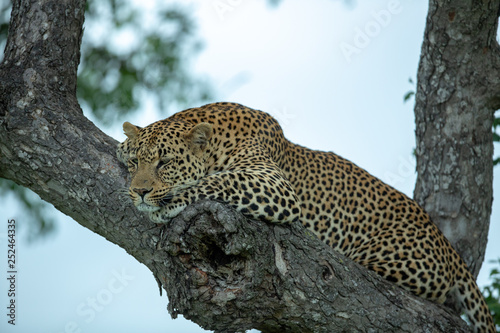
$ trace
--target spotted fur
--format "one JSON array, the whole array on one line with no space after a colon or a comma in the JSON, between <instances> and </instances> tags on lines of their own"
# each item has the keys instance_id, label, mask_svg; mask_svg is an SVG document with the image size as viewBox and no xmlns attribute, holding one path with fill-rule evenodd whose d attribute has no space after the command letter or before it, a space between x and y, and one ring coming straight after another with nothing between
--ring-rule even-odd
<instances>
[{"instance_id":1,"label":"spotted fur","mask_svg":"<svg viewBox=\"0 0 500 333\"><path fill-rule=\"evenodd\" d=\"M217 103L183 111L141 129L129 123L124 123L124 130L129 139L119 145L118 158L127 164L132 177L129 194L138 210L148 212L152 221L165 224L192 202L205 198L229 203L244 214L253 218L279 223L300 221L328 245L392 282L422 297L442 303L450 292L456 295L477 332L495 332L495 327L487 306L471 274L460 257L423 209L412 199L384 183L349 161L333 153L312 150L292 143L286 139L277 121L266 113L231 103Z\"/></svg>"}]
</instances>

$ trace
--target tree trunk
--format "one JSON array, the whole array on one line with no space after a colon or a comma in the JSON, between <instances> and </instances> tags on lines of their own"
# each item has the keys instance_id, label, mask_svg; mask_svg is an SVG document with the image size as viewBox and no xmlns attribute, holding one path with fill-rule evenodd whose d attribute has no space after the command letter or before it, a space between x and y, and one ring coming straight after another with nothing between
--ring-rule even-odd
<instances>
[{"instance_id":1,"label":"tree trunk","mask_svg":"<svg viewBox=\"0 0 500 333\"><path fill-rule=\"evenodd\" d=\"M75 97L77 69L85 4L84 0L14 0L9 37L4 60L0 67L0 176L30 188L77 222L123 248L152 271L159 283L167 292L170 302L168 309L172 315L182 314L205 328L218 331L241 331L252 328L268 331L312 332L357 331L408 332L468 332L463 321L443 308L406 292L338 254L303 229L301 225L282 226L249 220L225 205L213 202L199 202L189 207L164 228L157 227L135 209L123 193L127 185L127 173L115 156L116 141L104 134L84 117Z\"/></svg>"},{"instance_id":2,"label":"tree trunk","mask_svg":"<svg viewBox=\"0 0 500 333\"><path fill-rule=\"evenodd\" d=\"M468 265L476 278L484 258L492 206L493 152L492 124L494 111L500 107L500 75L499 48L496 38L500 0L479 1L461 0L453 1L431 0L427 20L418 73L415 111L417 146L417 170L418 174L414 197L430 215Z\"/></svg>"}]
</instances>

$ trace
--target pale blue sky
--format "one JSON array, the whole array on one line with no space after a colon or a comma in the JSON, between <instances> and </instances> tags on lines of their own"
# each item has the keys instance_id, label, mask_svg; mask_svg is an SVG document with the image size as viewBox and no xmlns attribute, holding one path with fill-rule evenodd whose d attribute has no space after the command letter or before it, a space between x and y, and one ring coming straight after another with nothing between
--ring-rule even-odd
<instances>
[{"instance_id":1,"label":"pale blue sky","mask_svg":"<svg viewBox=\"0 0 500 333\"><path fill-rule=\"evenodd\" d=\"M216 100L237 102L272 113L281 123L286 135L290 140L312 148L333 151L347 158L411 196L415 182L413 151L415 145L414 132L413 102L403 104L403 94L415 87L408 83L409 76L415 80L427 9L426 1L360 1L351 9L338 0L284 0L278 8L272 8L264 1L194 0L181 2L190 4L206 46L193 65L193 70L208 76L218 91ZM198 326L183 319L171 320L166 310L167 298L159 296L156 283L151 273L122 249L79 225L68 217L59 214L61 222L56 233L44 241L29 245L22 236L18 238L18 325L14 328L6 324L5 307L5 279L0 279L0 304L3 309L0 324L1 332L129 332L203 332ZM159 119L153 110L145 110L142 114L131 117L130 121L139 125L145 125ZM500 235L500 208L495 200L490 239ZM1 211L4 219L18 217L12 202L3 201ZM499 258L500 244L489 242L486 259ZM108 133L120 141L124 139L119 123ZM486 285L489 268L484 264L479 279L479 285ZM496 167L494 188L496 194L500 191L500 168ZM0 271L6 272L6 259L0 261ZM5 243L5 226L0 232L1 244ZM136 1L142 5L148 5L148 1ZM0 252L7 252L4 245Z\"/></svg>"}]
</instances>

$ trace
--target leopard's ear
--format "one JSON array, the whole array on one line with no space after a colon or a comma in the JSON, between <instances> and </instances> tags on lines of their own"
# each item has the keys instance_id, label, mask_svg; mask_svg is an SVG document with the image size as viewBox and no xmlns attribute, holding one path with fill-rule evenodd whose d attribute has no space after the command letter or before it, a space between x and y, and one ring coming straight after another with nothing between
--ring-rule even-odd
<instances>
[{"instance_id":1,"label":"leopard's ear","mask_svg":"<svg viewBox=\"0 0 500 333\"><path fill-rule=\"evenodd\" d=\"M131 140L133 140L136 136L140 129L140 127L135 126L128 122L125 122L123 125L123 129L126 136Z\"/></svg>"},{"instance_id":2,"label":"leopard's ear","mask_svg":"<svg viewBox=\"0 0 500 333\"><path fill-rule=\"evenodd\" d=\"M194 152L195 154L204 151L208 144L208 140L212 137L213 133L213 127L210 123L202 123L198 124L191 129L185 136L186 142L187 140L188 145Z\"/></svg>"}]
</instances>

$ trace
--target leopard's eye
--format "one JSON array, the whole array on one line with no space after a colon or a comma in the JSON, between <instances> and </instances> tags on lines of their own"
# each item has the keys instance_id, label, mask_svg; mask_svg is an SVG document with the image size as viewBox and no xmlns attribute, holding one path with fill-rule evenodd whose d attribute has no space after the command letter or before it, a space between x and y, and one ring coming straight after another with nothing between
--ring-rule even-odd
<instances>
[{"instance_id":1,"label":"leopard's eye","mask_svg":"<svg viewBox=\"0 0 500 333\"><path fill-rule=\"evenodd\" d=\"M158 161L157 168L159 169L168 165L173 161L173 158L169 157L163 157Z\"/></svg>"},{"instance_id":2,"label":"leopard's eye","mask_svg":"<svg viewBox=\"0 0 500 333\"><path fill-rule=\"evenodd\" d=\"M136 158L132 158L127 161L127 164L129 171L133 171L137 169L138 163L138 159Z\"/></svg>"}]
</instances>

